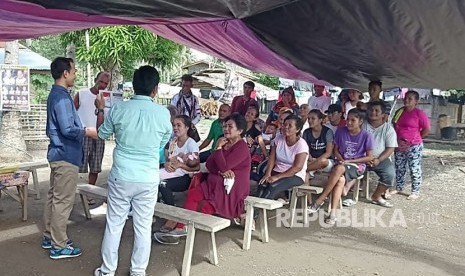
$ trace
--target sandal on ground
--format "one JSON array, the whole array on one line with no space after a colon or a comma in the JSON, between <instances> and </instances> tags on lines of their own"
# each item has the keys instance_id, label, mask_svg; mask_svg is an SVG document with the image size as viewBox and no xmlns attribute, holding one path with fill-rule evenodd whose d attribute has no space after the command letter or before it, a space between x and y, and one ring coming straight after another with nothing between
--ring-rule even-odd
<instances>
[{"instance_id":1,"label":"sandal on ground","mask_svg":"<svg viewBox=\"0 0 465 276\"><path fill-rule=\"evenodd\" d=\"M393 204L389 202L384 199L380 198L379 200L373 200L372 198L372 203L376 205L377 205L387 208L392 208L393 206Z\"/></svg>"},{"instance_id":2,"label":"sandal on ground","mask_svg":"<svg viewBox=\"0 0 465 276\"><path fill-rule=\"evenodd\" d=\"M419 198L420 196L421 195L417 193L413 193L411 194L406 198L409 200L414 200Z\"/></svg>"},{"instance_id":3,"label":"sandal on ground","mask_svg":"<svg viewBox=\"0 0 465 276\"><path fill-rule=\"evenodd\" d=\"M342 201L342 205L346 207L350 207L355 205L357 203L354 200L350 199L346 199Z\"/></svg>"},{"instance_id":4,"label":"sandal on ground","mask_svg":"<svg viewBox=\"0 0 465 276\"><path fill-rule=\"evenodd\" d=\"M333 226L336 224L337 220L337 218L335 217L329 216L331 217L326 218L325 221L326 224Z\"/></svg>"},{"instance_id":5,"label":"sandal on ground","mask_svg":"<svg viewBox=\"0 0 465 276\"><path fill-rule=\"evenodd\" d=\"M400 194L404 193L403 192L402 190L394 190L390 192L391 195Z\"/></svg>"},{"instance_id":6,"label":"sandal on ground","mask_svg":"<svg viewBox=\"0 0 465 276\"><path fill-rule=\"evenodd\" d=\"M158 232L163 233L167 233L175 229L166 225L162 225L159 230Z\"/></svg>"},{"instance_id":7,"label":"sandal on ground","mask_svg":"<svg viewBox=\"0 0 465 276\"><path fill-rule=\"evenodd\" d=\"M153 239L159 243L169 245L175 245L179 244L180 240L180 238L178 237L169 236L164 233L157 232L153 234Z\"/></svg>"},{"instance_id":8,"label":"sandal on ground","mask_svg":"<svg viewBox=\"0 0 465 276\"><path fill-rule=\"evenodd\" d=\"M318 212L321 207L322 207L324 203L320 204L316 203L318 202L316 200L315 202L308 206L307 209L310 213L314 213Z\"/></svg>"}]
</instances>

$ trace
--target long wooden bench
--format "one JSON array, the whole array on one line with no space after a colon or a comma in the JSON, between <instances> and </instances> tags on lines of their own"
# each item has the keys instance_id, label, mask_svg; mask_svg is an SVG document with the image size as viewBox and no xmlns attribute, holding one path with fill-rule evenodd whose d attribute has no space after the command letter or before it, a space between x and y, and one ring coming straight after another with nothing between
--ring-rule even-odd
<instances>
[{"instance_id":1,"label":"long wooden bench","mask_svg":"<svg viewBox=\"0 0 465 276\"><path fill-rule=\"evenodd\" d=\"M181 275L189 275L190 271L196 229L210 232L211 242L210 247L211 263L218 266L218 257L216 245L215 233L230 226L230 220L185 209L160 203L155 204L155 216L179 222L187 225L187 235ZM78 184L77 191L81 198L86 216L89 220L91 217L87 200L87 196L102 199L107 199L107 190L104 188L88 184Z\"/></svg>"},{"instance_id":2,"label":"long wooden bench","mask_svg":"<svg viewBox=\"0 0 465 276\"><path fill-rule=\"evenodd\" d=\"M246 218L246 222L243 241L243 250L249 250L250 248L253 222L254 218L254 210L256 207L259 211L259 224L261 240L266 243L269 242L268 226L267 219L267 210L274 210L282 207L283 203L279 201L249 196L245 200Z\"/></svg>"}]
</instances>

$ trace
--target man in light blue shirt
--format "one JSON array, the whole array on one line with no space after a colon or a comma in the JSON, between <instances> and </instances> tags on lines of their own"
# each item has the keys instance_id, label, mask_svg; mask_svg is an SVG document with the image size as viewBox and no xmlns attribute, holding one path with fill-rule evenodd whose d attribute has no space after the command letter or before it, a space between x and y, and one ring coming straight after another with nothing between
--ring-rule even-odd
<instances>
[{"instance_id":1,"label":"man in light blue shirt","mask_svg":"<svg viewBox=\"0 0 465 276\"><path fill-rule=\"evenodd\" d=\"M118 250L122 232L130 209L132 208L133 216L134 233L135 233L130 272L131 276L144 275L148 264L151 248L151 228L155 205L158 193L159 177L159 148L164 146L169 140L172 130L169 111L165 108L155 103L153 99L157 93L159 80L159 75L156 69L150 66L143 66L134 72L133 81L133 87L136 95L128 101L120 102L111 108L105 119L102 112L98 113L97 126L101 125L98 130L98 138L107 139L114 133L116 140L116 146L113 153L113 163L108 180L108 193L106 218L107 222L101 250L103 262L102 266L96 269L94 275L114 275L117 268L118 256ZM101 96L97 96L96 105L97 109L103 109L104 103Z\"/></svg>"}]
</instances>

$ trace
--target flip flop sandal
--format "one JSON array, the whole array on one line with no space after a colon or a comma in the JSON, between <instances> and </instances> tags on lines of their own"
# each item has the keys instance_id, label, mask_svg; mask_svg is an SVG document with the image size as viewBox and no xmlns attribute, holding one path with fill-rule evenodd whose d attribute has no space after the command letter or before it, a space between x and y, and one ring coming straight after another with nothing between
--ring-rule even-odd
<instances>
[{"instance_id":1,"label":"flip flop sandal","mask_svg":"<svg viewBox=\"0 0 465 276\"><path fill-rule=\"evenodd\" d=\"M175 229L170 227L169 227L165 225L161 226L158 232L163 233L167 233Z\"/></svg>"},{"instance_id":2,"label":"flip flop sandal","mask_svg":"<svg viewBox=\"0 0 465 276\"><path fill-rule=\"evenodd\" d=\"M393 206L394 205L389 202L383 199L379 199L381 200L372 200L372 202L373 204L381 206L387 208L392 208Z\"/></svg>"},{"instance_id":3,"label":"flip flop sandal","mask_svg":"<svg viewBox=\"0 0 465 276\"><path fill-rule=\"evenodd\" d=\"M346 199L342 201L342 205L346 207L350 207L355 205L357 203L354 200L350 199Z\"/></svg>"},{"instance_id":4,"label":"flip flop sandal","mask_svg":"<svg viewBox=\"0 0 465 276\"><path fill-rule=\"evenodd\" d=\"M325 223L329 225L334 226L336 224L337 220L337 218L333 217L329 217L325 219Z\"/></svg>"}]
</instances>

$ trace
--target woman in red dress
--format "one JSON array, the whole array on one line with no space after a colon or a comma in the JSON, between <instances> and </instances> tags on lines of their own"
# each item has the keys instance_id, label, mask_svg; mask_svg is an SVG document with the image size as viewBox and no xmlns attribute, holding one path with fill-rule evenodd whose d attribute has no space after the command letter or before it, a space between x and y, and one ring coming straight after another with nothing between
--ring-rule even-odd
<instances>
[{"instance_id":1,"label":"woman in red dress","mask_svg":"<svg viewBox=\"0 0 465 276\"><path fill-rule=\"evenodd\" d=\"M224 137L220 138L217 143L217 147L207 160L206 166L209 172L207 179L199 185L188 190L184 207L189 210L198 211L207 214L214 214L229 219L237 218L244 213L244 200L249 195L250 189L250 181L251 159L248 146L243 139L246 129L246 123L245 118L236 112L225 119L224 130ZM158 232L153 235L158 242L168 244L178 244L178 238L188 235L185 225L178 223L175 229L166 233ZM232 187L228 190L225 185L225 179L233 183Z\"/></svg>"}]
</instances>

